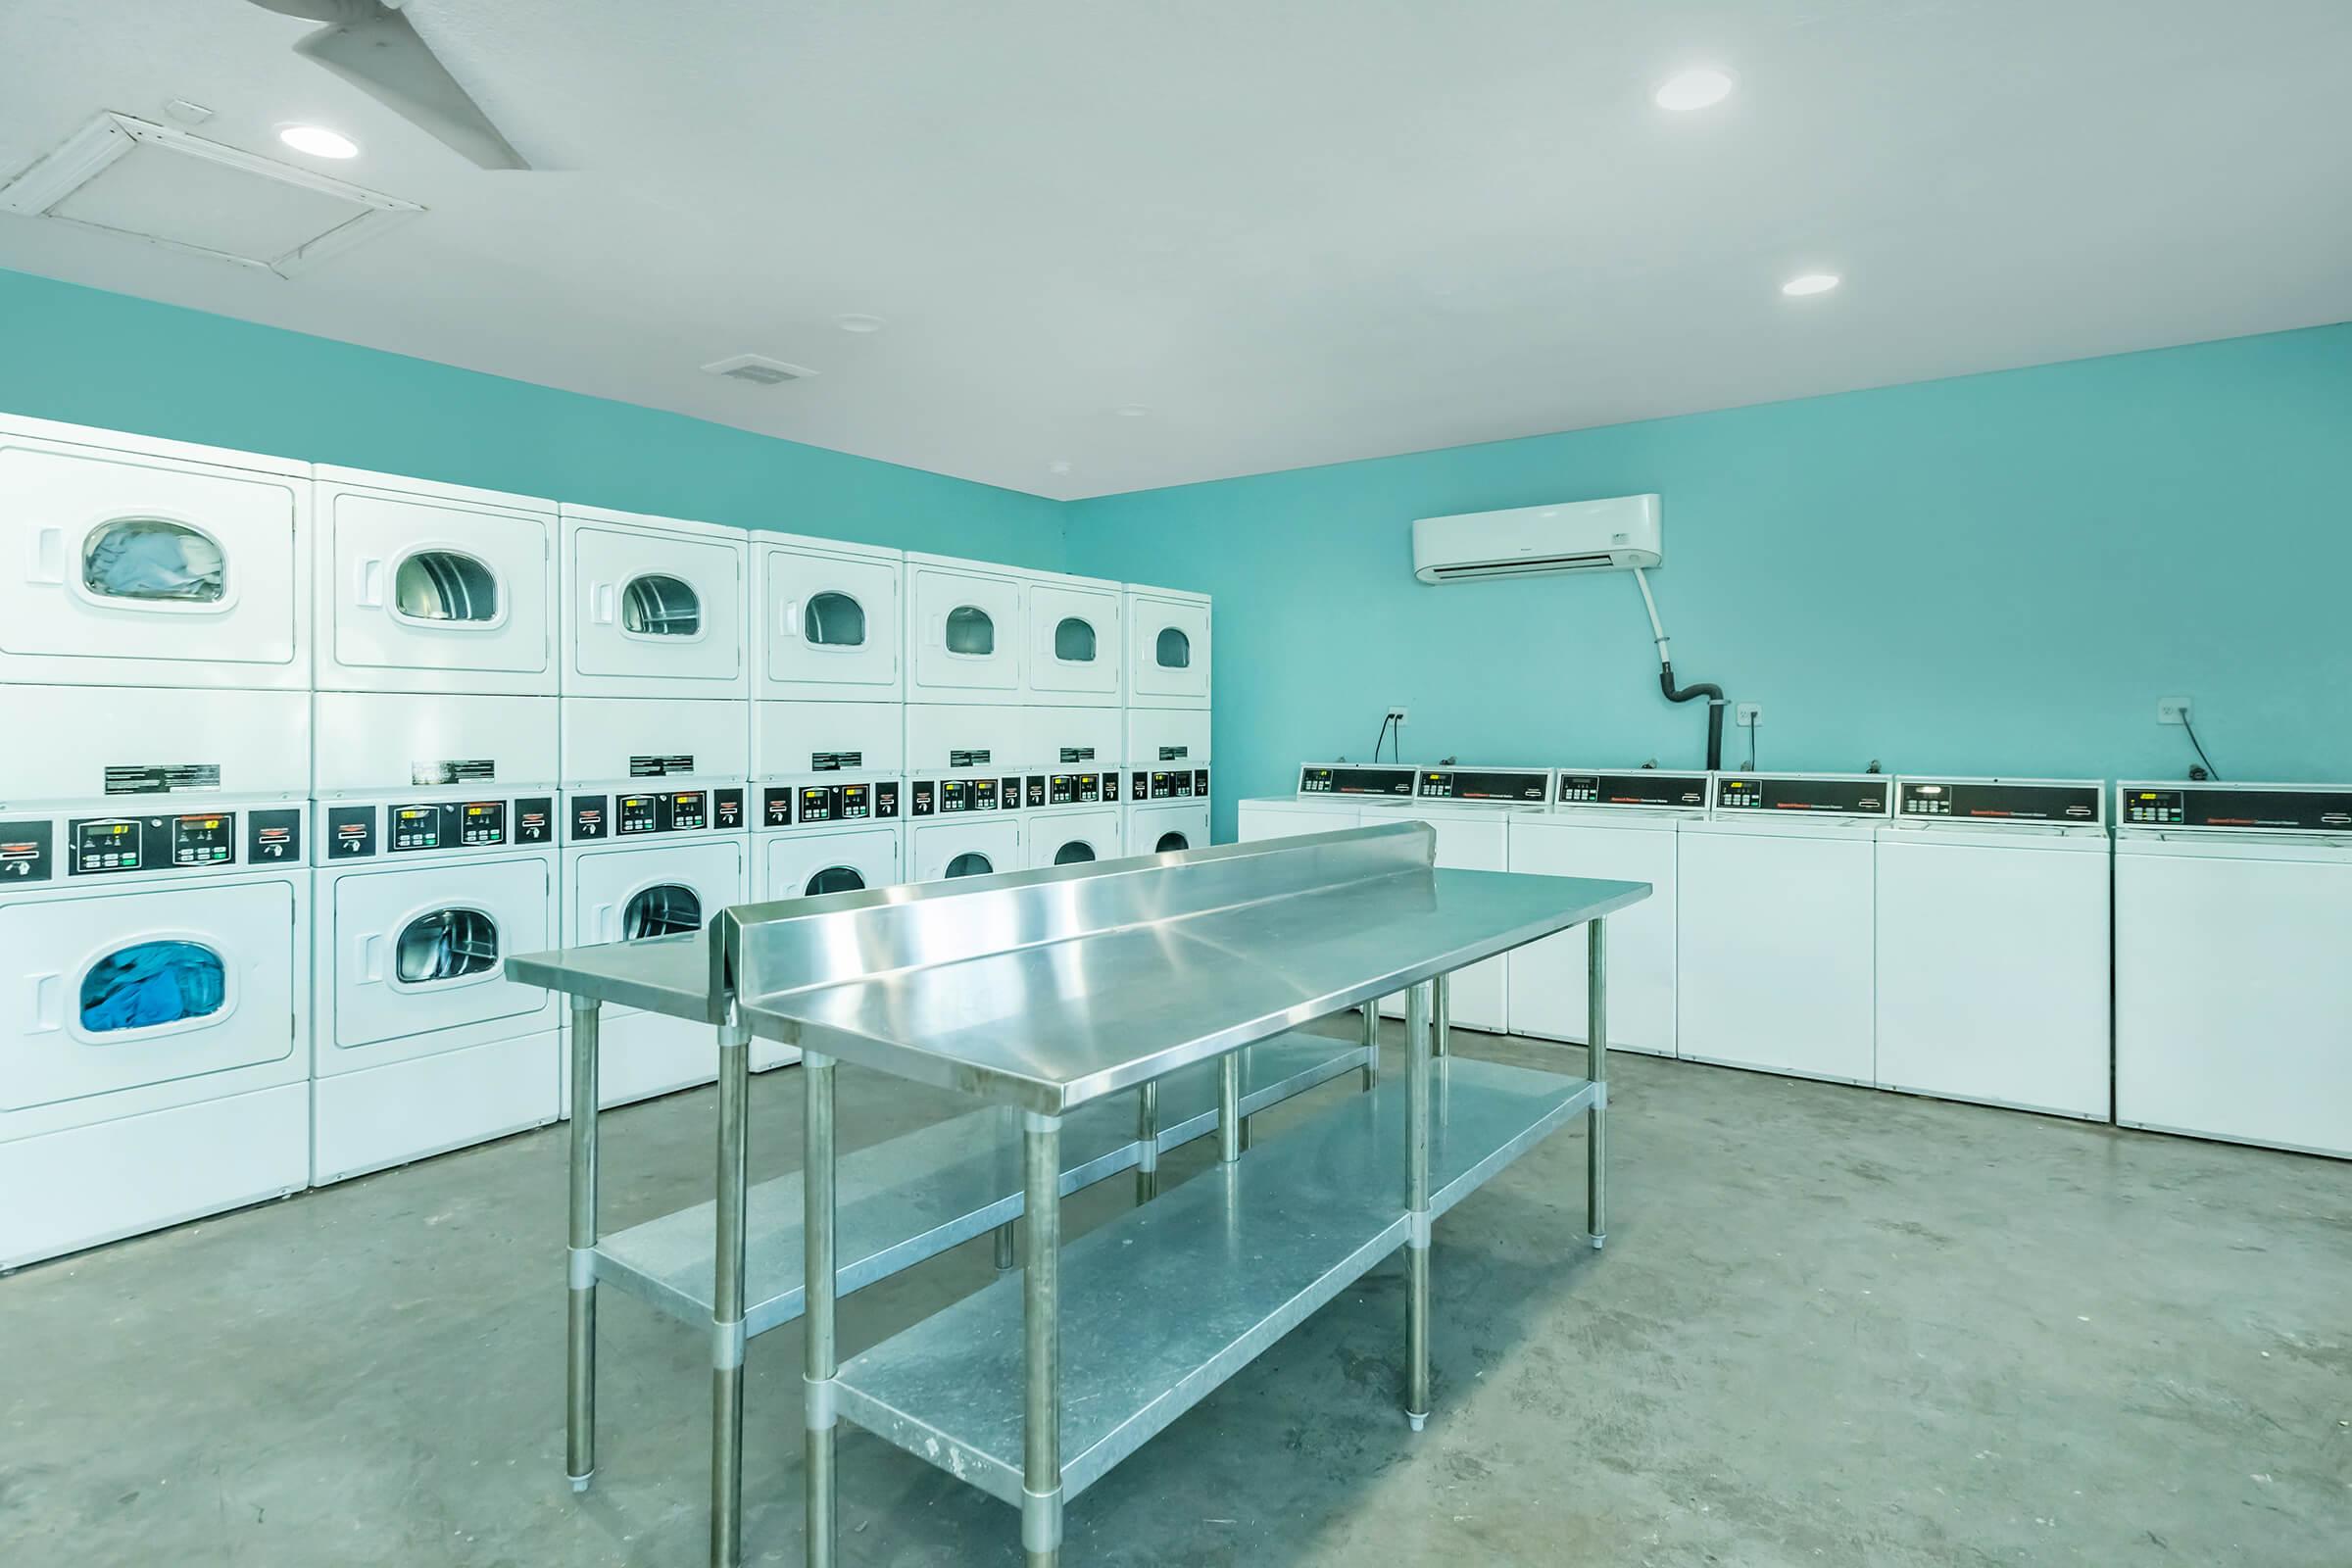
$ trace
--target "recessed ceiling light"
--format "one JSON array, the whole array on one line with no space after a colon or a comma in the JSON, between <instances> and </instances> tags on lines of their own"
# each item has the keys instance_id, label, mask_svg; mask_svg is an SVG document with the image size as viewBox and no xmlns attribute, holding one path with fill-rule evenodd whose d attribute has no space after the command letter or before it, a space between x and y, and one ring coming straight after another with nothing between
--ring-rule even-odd
<instances>
[{"instance_id":1,"label":"recessed ceiling light","mask_svg":"<svg viewBox=\"0 0 2352 1568\"><path fill-rule=\"evenodd\" d=\"M1838 274L1823 272L1810 272L1795 276L1785 283L1781 288L1785 296L1801 297L1823 294L1837 288L1841 280Z\"/></svg>"},{"instance_id":2,"label":"recessed ceiling light","mask_svg":"<svg viewBox=\"0 0 2352 1568\"><path fill-rule=\"evenodd\" d=\"M1070 472L1072 468L1072 465L1068 460L1058 459L1051 461L1048 466L1050 473L1056 475L1064 475Z\"/></svg>"},{"instance_id":3,"label":"recessed ceiling light","mask_svg":"<svg viewBox=\"0 0 2352 1568\"><path fill-rule=\"evenodd\" d=\"M1679 113L1705 109L1721 102L1732 93L1735 83L1729 73L1710 67L1700 67L1683 71L1670 77L1656 89L1654 100L1661 109Z\"/></svg>"},{"instance_id":4,"label":"recessed ceiling light","mask_svg":"<svg viewBox=\"0 0 2352 1568\"><path fill-rule=\"evenodd\" d=\"M360 150L358 144L345 135L322 126L296 124L283 127L278 131L279 140L293 150L316 157L340 160L355 157Z\"/></svg>"},{"instance_id":5,"label":"recessed ceiling light","mask_svg":"<svg viewBox=\"0 0 2352 1568\"><path fill-rule=\"evenodd\" d=\"M1141 404L1128 404L1117 407L1113 412L1116 416L1126 418L1140 418L1148 416L1151 411L1149 407Z\"/></svg>"},{"instance_id":6,"label":"recessed ceiling light","mask_svg":"<svg viewBox=\"0 0 2352 1568\"><path fill-rule=\"evenodd\" d=\"M836 324L841 330L858 334L868 334L880 331L885 324L882 318L871 315L852 313L836 316Z\"/></svg>"}]
</instances>

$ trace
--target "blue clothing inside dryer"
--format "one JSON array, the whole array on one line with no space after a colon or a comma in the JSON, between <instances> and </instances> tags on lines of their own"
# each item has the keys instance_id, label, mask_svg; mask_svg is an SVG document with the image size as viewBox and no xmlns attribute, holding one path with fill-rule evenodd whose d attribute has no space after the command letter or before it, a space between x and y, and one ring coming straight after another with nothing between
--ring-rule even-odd
<instances>
[{"instance_id":1,"label":"blue clothing inside dryer","mask_svg":"<svg viewBox=\"0 0 2352 1568\"><path fill-rule=\"evenodd\" d=\"M84 562L84 582L91 591L110 597L148 600L217 601L223 595L224 564L220 549L201 533L161 521L148 523L124 523L110 528L90 544Z\"/></svg>"},{"instance_id":2,"label":"blue clothing inside dryer","mask_svg":"<svg viewBox=\"0 0 2352 1568\"><path fill-rule=\"evenodd\" d=\"M180 940L145 943L109 956L91 968L81 985L80 1013L84 1029L96 1033L154 1027L200 1017L219 1011L225 999L225 972L220 956L200 945Z\"/></svg>"}]
</instances>

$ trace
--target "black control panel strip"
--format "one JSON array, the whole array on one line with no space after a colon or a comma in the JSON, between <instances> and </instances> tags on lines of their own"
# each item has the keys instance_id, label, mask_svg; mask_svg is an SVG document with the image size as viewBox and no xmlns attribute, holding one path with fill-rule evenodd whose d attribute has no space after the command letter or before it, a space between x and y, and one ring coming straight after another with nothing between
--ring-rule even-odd
<instances>
[{"instance_id":1,"label":"black control panel strip","mask_svg":"<svg viewBox=\"0 0 2352 1568\"><path fill-rule=\"evenodd\" d=\"M2225 784L2160 785L2127 784L2119 787L2118 826L2165 826L2231 832L2288 832L2352 835L2352 787L2253 787Z\"/></svg>"},{"instance_id":2,"label":"black control panel strip","mask_svg":"<svg viewBox=\"0 0 2352 1568\"><path fill-rule=\"evenodd\" d=\"M1645 769L1617 773L1560 771L1554 797L1557 804L1580 807L1637 808L1642 809L1703 808L1707 799L1707 775Z\"/></svg>"},{"instance_id":3,"label":"black control panel strip","mask_svg":"<svg viewBox=\"0 0 2352 1568\"><path fill-rule=\"evenodd\" d=\"M1733 814L1782 811L1886 818L1891 779L1876 775L1815 777L1728 772L1717 777L1716 809Z\"/></svg>"},{"instance_id":4,"label":"black control panel strip","mask_svg":"<svg viewBox=\"0 0 2352 1568\"><path fill-rule=\"evenodd\" d=\"M1418 799L1508 804L1544 805L1550 774L1544 769L1497 769L1443 768L1420 771L1415 792Z\"/></svg>"},{"instance_id":5,"label":"black control panel strip","mask_svg":"<svg viewBox=\"0 0 2352 1568\"><path fill-rule=\"evenodd\" d=\"M1905 777L1897 782L1896 816L1907 821L2099 825L2103 786L2093 782L2064 783L2027 781L1929 779Z\"/></svg>"},{"instance_id":6,"label":"black control panel strip","mask_svg":"<svg viewBox=\"0 0 2352 1568\"><path fill-rule=\"evenodd\" d=\"M1328 766L1309 765L1301 768L1298 793L1303 797L1336 795L1414 798L1417 769L1400 766L1363 766L1336 764Z\"/></svg>"}]
</instances>

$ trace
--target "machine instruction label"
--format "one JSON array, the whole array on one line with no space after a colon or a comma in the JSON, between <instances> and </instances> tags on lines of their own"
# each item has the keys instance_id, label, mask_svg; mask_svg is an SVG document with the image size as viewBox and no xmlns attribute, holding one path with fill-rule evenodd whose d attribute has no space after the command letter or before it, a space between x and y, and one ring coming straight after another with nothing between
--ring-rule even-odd
<instances>
[{"instance_id":1,"label":"machine instruction label","mask_svg":"<svg viewBox=\"0 0 2352 1568\"><path fill-rule=\"evenodd\" d=\"M108 766L104 771L104 793L108 795L169 793L184 790L217 789L220 787L220 769L218 763L183 763Z\"/></svg>"},{"instance_id":2,"label":"machine instruction label","mask_svg":"<svg viewBox=\"0 0 2352 1568\"><path fill-rule=\"evenodd\" d=\"M862 751L838 751L811 754L811 770L820 772L858 768L862 766Z\"/></svg>"},{"instance_id":3,"label":"machine instruction label","mask_svg":"<svg viewBox=\"0 0 2352 1568\"><path fill-rule=\"evenodd\" d=\"M629 776L633 778L661 777L676 774L689 774L693 772L695 760L692 754L675 754L663 756L631 756Z\"/></svg>"},{"instance_id":4,"label":"machine instruction label","mask_svg":"<svg viewBox=\"0 0 2352 1568\"><path fill-rule=\"evenodd\" d=\"M468 782L484 782L495 780L495 760L491 759L412 760L411 781L413 785L429 786Z\"/></svg>"}]
</instances>

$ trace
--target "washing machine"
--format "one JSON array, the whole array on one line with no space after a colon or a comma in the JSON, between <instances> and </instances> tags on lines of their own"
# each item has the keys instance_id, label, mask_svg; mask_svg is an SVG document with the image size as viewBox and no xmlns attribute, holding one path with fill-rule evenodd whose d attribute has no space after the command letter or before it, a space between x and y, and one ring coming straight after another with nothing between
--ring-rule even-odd
<instances>
[{"instance_id":1,"label":"washing machine","mask_svg":"<svg viewBox=\"0 0 2352 1568\"><path fill-rule=\"evenodd\" d=\"M83 710L33 714L45 742L0 754L0 953L7 954L5 1022L0 1028L0 1268L12 1267L297 1190L308 1183L311 902L303 694L79 688ZM273 717L277 727L204 734L198 722Z\"/></svg>"},{"instance_id":2,"label":"washing machine","mask_svg":"<svg viewBox=\"0 0 2352 1568\"><path fill-rule=\"evenodd\" d=\"M1027 645L1023 673L1025 702L1034 705L1068 705L1118 710L1124 701L1122 590L1117 582L1034 571L1024 573Z\"/></svg>"},{"instance_id":3,"label":"washing machine","mask_svg":"<svg viewBox=\"0 0 2352 1568\"><path fill-rule=\"evenodd\" d=\"M1876 849L1876 1081L1884 1088L2104 1121L2110 1116L2110 844L2101 782L1903 777L1894 786L1895 820L1878 831Z\"/></svg>"},{"instance_id":4,"label":"washing machine","mask_svg":"<svg viewBox=\"0 0 2352 1568\"><path fill-rule=\"evenodd\" d=\"M911 553L906 557L906 696L909 703L1017 704L1023 701L1026 583L1019 569L974 562Z\"/></svg>"},{"instance_id":5,"label":"washing machine","mask_svg":"<svg viewBox=\"0 0 2352 1568\"><path fill-rule=\"evenodd\" d=\"M759 785L760 813L753 837L752 899L768 902L893 886L906 882L902 777L835 768ZM755 1037L752 1049L755 1071L799 1061L799 1049Z\"/></svg>"},{"instance_id":6,"label":"washing machine","mask_svg":"<svg viewBox=\"0 0 2352 1568\"><path fill-rule=\"evenodd\" d=\"M507 980L506 957L561 946L556 698L516 699L525 710L543 710L544 722L466 739L476 773L449 780L416 768L411 758L418 748L398 726L350 736L320 754L326 776L315 806L314 867L313 1182L320 1185L544 1124L560 1113L562 1002L546 991Z\"/></svg>"},{"instance_id":7,"label":"washing machine","mask_svg":"<svg viewBox=\"0 0 2352 1568\"><path fill-rule=\"evenodd\" d=\"M1127 856L1175 852L1205 847L1211 843L1210 770L1206 765L1196 767L1128 767L1121 832Z\"/></svg>"},{"instance_id":8,"label":"washing machine","mask_svg":"<svg viewBox=\"0 0 2352 1568\"><path fill-rule=\"evenodd\" d=\"M749 898L750 830L746 811L748 726L743 703L563 698L563 947L640 939L702 928L717 910ZM712 1080L717 1066L710 1027L610 1004L603 1009L600 1100L612 1105Z\"/></svg>"},{"instance_id":9,"label":"washing machine","mask_svg":"<svg viewBox=\"0 0 2352 1568\"><path fill-rule=\"evenodd\" d=\"M2115 1111L2122 1125L2342 1157L2352 1156L2352 965L2345 962L2346 932L2352 930L2352 785L2124 783L2118 790L2115 851Z\"/></svg>"},{"instance_id":10,"label":"washing machine","mask_svg":"<svg viewBox=\"0 0 2352 1568\"><path fill-rule=\"evenodd\" d=\"M1710 774L1646 768L1614 772L1563 767L1556 775L1550 813L1513 816L1509 825L1508 869L1517 872L1644 882L1651 896L1608 917L1609 1047L1659 1055L1676 1054L1678 836L1682 825L1706 818ZM1582 1043L1588 1032L1587 938L1582 928L1544 939L1507 955L1508 1015L1512 1033Z\"/></svg>"},{"instance_id":11,"label":"washing machine","mask_svg":"<svg viewBox=\"0 0 2352 1568\"><path fill-rule=\"evenodd\" d=\"M1206 708L1210 705L1210 600L1208 595L1130 584L1124 588L1123 609L1128 644L1126 669L1129 703L1135 707Z\"/></svg>"},{"instance_id":12,"label":"washing machine","mask_svg":"<svg viewBox=\"0 0 2352 1568\"><path fill-rule=\"evenodd\" d=\"M1024 775L943 772L910 774L903 791L906 812L905 864L909 882L924 882L1016 870L1023 866Z\"/></svg>"},{"instance_id":13,"label":"washing machine","mask_svg":"<svg viewBox=\"0 0 2352 1568\"><path fill-rule=\"evenodd\" d=\"M1054 771L1026 775L1023 864L1035 868L1120 858L1124 853L1121 772L1115 767L1104 770Z\"/></svg>"},{"instance_id":14,"label":"washing machine","mask_svg":"<svg viewBox=\"0 0 2352 1568\"><path fill-rule=\"evenodd\" d=\"M342 468L319 467L312 491L317 535L312 602L317 647L317 687L320 692L472 693L552 698L558 694L557 626L558 514L551 502Z\"/></svg>"},{"instance_id":15,"label":"washing machine","mask_svg":"<svg viewBox=\"0 0 2352 1568\"><path fill-rule=\"evenodd\" d=\"M1875 1082L1875 837L1891 815L1892 780L1873 774L1719 773L1709 818L1679 824L1677 917L1677 1044L1684 1058L1849 1083Z\"/></svg>"},{"instance_id":16,"label":"washing machine","mask_svg":"<svg viewBox=\"0 0 2352 1568\"><path fill-rule=\"evenodd\" d=\"M1012 772L1031 762L1048 765L1054 758L1032 756L1031 709L1007 705L908 703L904 710L906 768L909 774Z\"/></svg>"},{"instance_id":17,"label":"washing machine","mask_svg":"<svg viewBox=\"0 0 2352 1568\"><path fill-rule=\"evenodd\" d=\"M1039 706L1023 709L1024 728L1020 750L1026 762L1049 768L1077 768L1115 773L1124 760L1126 712L1120 709L1066 706Z\"/></svg>"},{"instance_id":18,"label":"washing machine","mask_svg":"<svg viewBox=\"0 0 2352 1568\"><path fill-rule=\"evenodd\" d=\"M1552 770L1533 767L1466 767L1443 765L1414 770L1411 800L1402 803L1387 800L1367 805L1359 820L1369 823L1395 819L1427 821L1436 832L1435 862L1440 868L1495 871L1507 870L1510 832L1515 822L1544 816L1550 809ZM1453 972L1448 985L1450 1024L1499 1034L1510 1027L1507 1006L1507 956L1498 956ZM1384 1014L1403 1017L1403 995L1383 1004Z\"/></svg>"},{"instance_id":19,"label":"washing machine","mask_svg":"<svg viewBox=\"0 0 2352 1568\"><path fill-rule=\"evenodd\" d=\"M310 683L310 466L306 464L14 416L0 416L0 514L8 518L0 574L0 681L39 684L307 689Z\"/></svg>"},{"instance_id":20,"label":"washing machine","mask_svg":"<svg viewBox=\"0 0 2352 1568\"><path fill-rule=\"evenodd\" d=\"M903 551L758 530L750 534L754 662L753 697L761 702L836 701L896 704L904 698Z\"/></svg>"},{"instance_id":21,"label":"washing machine","mask_svg":"<svg viewBox=\"0 0 2352 1568\"><path fill-rule=\"evenodd\" d=\"M1357 827L1365 810L1409 806L1417 781L1417 770L1400 764L1355 764L1301 762L1293 795L1245 799L1237 804L1238 835L1244 842Z\"/></svg>"},{"instance_id":22,"label":"washing machine","mask_svg":"<svg viewBox=\"0 0 2352 1568\"><path fill-rule=\"evenodd\" d=\"M741 528L565 505L561 508L562 695L609 698L743 700L751 690L745 644L749 541Z\"/></svg>"}]
</instances>

